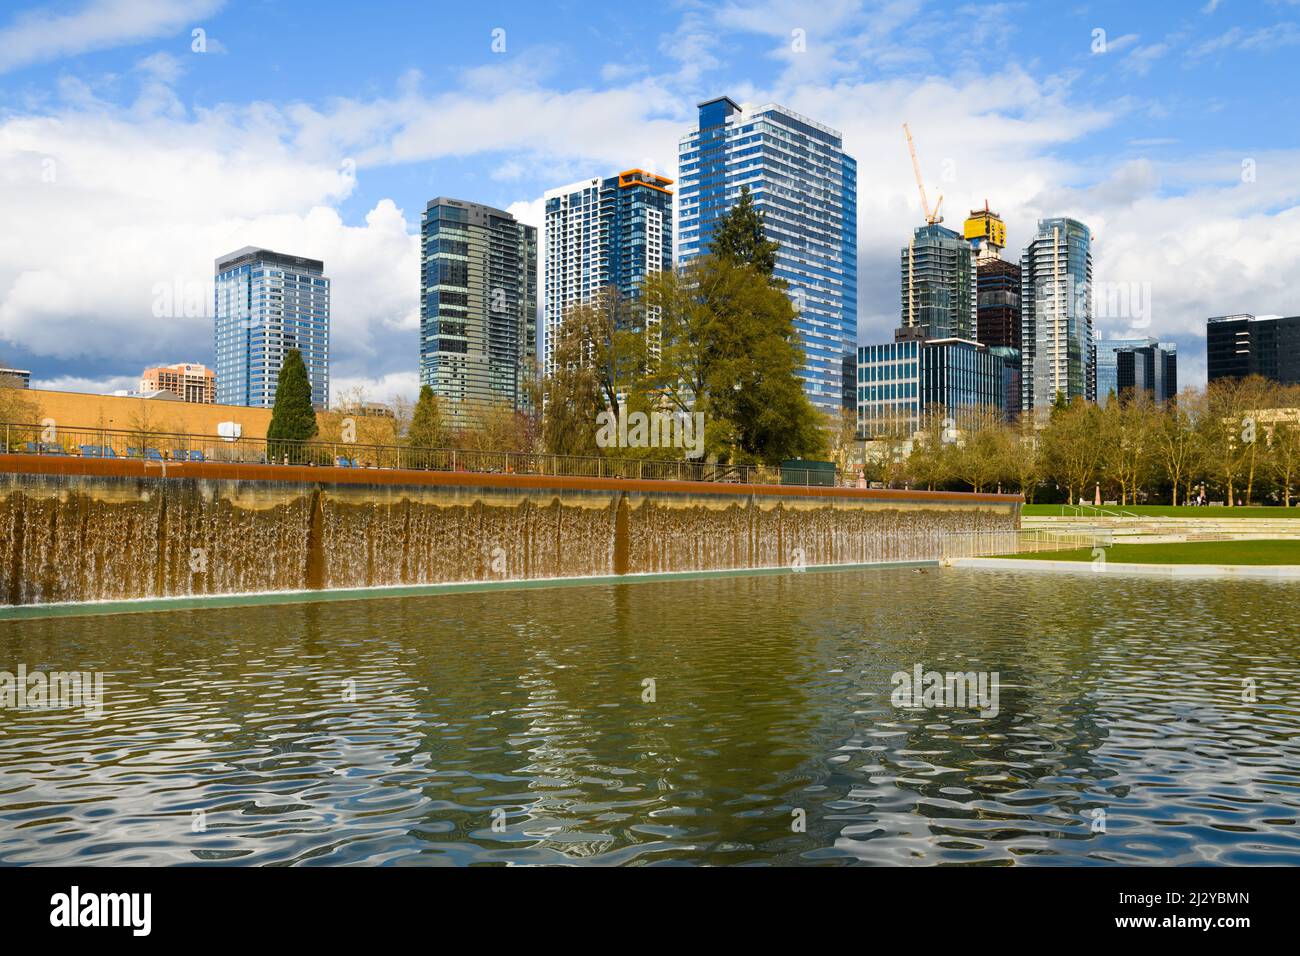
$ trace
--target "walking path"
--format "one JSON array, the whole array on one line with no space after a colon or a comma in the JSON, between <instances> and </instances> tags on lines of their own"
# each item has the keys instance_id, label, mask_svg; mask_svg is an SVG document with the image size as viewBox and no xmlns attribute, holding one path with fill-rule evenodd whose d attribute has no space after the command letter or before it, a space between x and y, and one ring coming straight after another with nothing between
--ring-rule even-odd
<instances>
[{"instance_id":1,"label":"walking path","mask_svg":"<svg viewBox=\"0 0 1300 956\"><path fill-rule=\"evenodd\" d=\"M1228 577L1300 581L1300 565L1223 565L1201 564L1159 564L1054 560L999 558L958 558L945 562L952 567L993 570L1085 574L1123 574L1183 578Z\"/></svg>"}]
</instances>

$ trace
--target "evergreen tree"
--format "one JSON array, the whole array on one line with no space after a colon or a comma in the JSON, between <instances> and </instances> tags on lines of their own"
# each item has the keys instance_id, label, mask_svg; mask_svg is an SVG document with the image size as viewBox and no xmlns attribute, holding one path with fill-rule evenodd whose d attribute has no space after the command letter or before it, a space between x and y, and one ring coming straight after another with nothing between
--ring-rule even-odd
<instances>
[{"instance_id":1,"label":"evergreen tree","mask_svg":"<svg viewBox=\"0 0 1300 956\"><path fill-rule=\"evenodd\" d=\"M437 448L445 443L445 432L438 400L431 386L426 384L421 386L417 402L407 434L407 444L414 448Z\"/></svg>"},{"instance_id":2,"label":"evergreen tree","mask_svg":"<svg viewBox=\"0 0 1300 956\"><path fill-rule=\"evenodd\" d=\"M709 252L718 258L750 266L772 283L776 265L776 254L780 243L766 239L763 213L754 205L748 186L742 186L740 201L724 215L715 229Z\"/></svg>"},{"instance_id":3,"label":"evergreen tree","mask_svg":"<svg viewBox=\"0 0 1300 956\"><path fill-rule=\"evenodd\" d=\"M271 421L267 429L268 453L274 461L288 455L294 463L305 460L304 453L296 443L308 441L317 435L317 420L312 404L311 387L304 362L298 349L291 349L286 354L278 379Z\"/></svg>"}]
</instances>

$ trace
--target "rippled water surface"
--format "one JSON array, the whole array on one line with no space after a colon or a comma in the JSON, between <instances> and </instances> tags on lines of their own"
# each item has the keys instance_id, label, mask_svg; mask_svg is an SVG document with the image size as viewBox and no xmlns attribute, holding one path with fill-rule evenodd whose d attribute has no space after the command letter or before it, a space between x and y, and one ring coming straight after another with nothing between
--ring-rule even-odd
<instances>
[{"instance_id":1,"label":"rippled water surface","mask_svg":"<svg viewBox=\"0 0 1300 956\"><path fill-rule=\"evenodd\" d=\"M469 864L473 863L944 864L1300 864L1300 621L1297 585L1233 581L1197 583L938 569L822 573L0 623L0 669L104 671L105 712L97 719L67 710L0 710L0 863ZM921 665L939 670L999 672L999 714L984 720L972 709L903 710L891 706L891 674Z\"/></svg>"}]
</instances>

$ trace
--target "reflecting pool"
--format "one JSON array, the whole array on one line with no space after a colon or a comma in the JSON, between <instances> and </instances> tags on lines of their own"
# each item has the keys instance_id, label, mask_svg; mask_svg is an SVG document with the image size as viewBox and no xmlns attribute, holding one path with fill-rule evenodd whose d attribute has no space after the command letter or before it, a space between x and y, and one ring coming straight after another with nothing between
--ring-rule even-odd
<instances>
[{"instance_id":1,"label":"reflecting pool","mask_svg":"<svg viewBox=\"0 0 1300 956\"><path fill-rule=\"evenodd\" d=\"M9 864L937 864L1300 864L1300 585L1250 581L1179 581L935 568L770 575L0 623L0 670L102 672L102 712L37 706L0 709L0 863ZM998 713L983 718L974 706L896 707L894 674L924 671L997 673Z\"/></svg>"}]
</instances>

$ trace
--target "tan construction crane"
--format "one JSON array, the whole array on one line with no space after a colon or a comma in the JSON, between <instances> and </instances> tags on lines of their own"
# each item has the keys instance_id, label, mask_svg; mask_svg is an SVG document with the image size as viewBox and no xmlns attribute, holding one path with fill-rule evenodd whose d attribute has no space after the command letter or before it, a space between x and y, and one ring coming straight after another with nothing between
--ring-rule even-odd
<instances>
[{"instance_id":1,"label":"tan construction crane","mask_svg":"<svg viewBox=\"0 0 1300 956\"><path fill-rule=\"evenodd\" d=\"M930 208L912 136L906 121L903 126L919 192L923 211L927 224L933 225L943 222L943 217L939 214L943 197L941 193L932 212Z\"/></svg>"}]
</instances>

